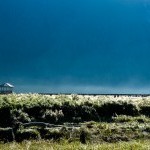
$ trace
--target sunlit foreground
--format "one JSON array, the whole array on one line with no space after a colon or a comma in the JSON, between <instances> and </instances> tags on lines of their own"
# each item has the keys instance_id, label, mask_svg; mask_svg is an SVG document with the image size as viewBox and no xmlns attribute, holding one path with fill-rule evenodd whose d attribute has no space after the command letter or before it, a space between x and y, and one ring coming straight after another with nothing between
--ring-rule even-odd
<instances>
[{"instance_id":1,"label":"sunlit foreground","mask_svg":"<svg viewBox=\"0 0 150 150\"><path fill-rule=\"evenodd\" d=\"M13 142L13 143L0 144L0 150L36 150L111 150L109 149L114 150L149 150L150 148L150 140L144 141L137 141L125 142L111 143L87 144L80 144L79 142L75 142L69 143L67 141L63 141L58 143L59 142L46 141L40 140L42 141L25 141L21 143L17 143Z\"/></svg>"}]
</instances>

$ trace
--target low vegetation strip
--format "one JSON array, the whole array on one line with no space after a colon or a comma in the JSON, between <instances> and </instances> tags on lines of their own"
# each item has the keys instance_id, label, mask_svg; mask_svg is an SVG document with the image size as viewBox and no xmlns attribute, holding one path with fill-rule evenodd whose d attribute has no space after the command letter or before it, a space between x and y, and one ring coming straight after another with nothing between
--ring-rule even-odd
<instances>
[{"instance_id":1,"label":"low vegetation strip","mask_svg":"<svg viewBox=\"0 0 150 150\"><path fill-rule=\"evenodd\" d=\"M9 95L0 95L0 127L12 127L18 122L26 123L29 122L44 122L57 124L61 124L67 122L74 122L79 123L77 122L92 121L111 121L112 116L118 115L122 115L135 116L141 115L150 116L150 97L133 97L121 96L123 97L104 96L72 95L52 95L26 94L13 94Z\"/></svg>"},{"instance_id":2,"label":"low vegetation strip","mask_svg":"<svg viewBox=\"0 0 150 150\"><path fill-rule=\"evenodd\" d=\"M15 140L19 142L32 139L37 140L43 139L48 140L52 139L58 141L64 139L68 139L70 142L75 141L80 141L81 143L94 142L107 142L130 141L140 139L149 139L150 127L150 97L133 97L123 96L119 97L109 96L100 96L78 95L51 95L29 94L12 94L8 95L0 95L0 132L2 133L6 132L7 135L3 137L4 134L0 134L0 140L6 142ZM11 136L7 136L8 131ZM48 126L53 124L53 127Z\"/></svg>"},{"instance_id":3,"label":"low vegetation strip","mask_svg":"<svg viewBox=\"0 0 150 150\"><path fill-rule=\"evenodd\" d=\"M110 150L108 149L115 150L148 150L150 147L150 141L148 140L125 142L113 143L109 143L89 144L84 145L78 142L76 142L68 143L68 141L64 141L58 142L46 141L43 140L39 141L25 141L21 143L15 143L17 142L2 144L4 143L0 143L0 150L9 150L13 149L20 150L44 150L42 149L47 150Z\"/></svg>"}]
</instances>

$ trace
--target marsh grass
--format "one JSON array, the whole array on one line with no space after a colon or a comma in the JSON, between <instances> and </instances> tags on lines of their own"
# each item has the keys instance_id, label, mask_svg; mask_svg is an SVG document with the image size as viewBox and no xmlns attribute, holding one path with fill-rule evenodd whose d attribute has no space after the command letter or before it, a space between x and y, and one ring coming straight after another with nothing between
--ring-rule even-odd
<instances>
[{"instance_id":1,"label":"marsh grass","mask_svg":"<svg viewBox=\"0 0 150 150\"><path fill-rule=\"evenodd\" d=\"M119 97L107 96L69 95L50 95L28 94L12 94L8 95L0 95L0 127L5 128L10 127L14 127L22 123L34 121L41 121L49 123L58 124L64 126L60 129L38 129L34 128L30 129L17 129L16 136L18 133L20 139L20 143L13 143L1 144L0 146L5 149L4 145L8 148L9 146L13 148L13 147L17 146L21 149L37 149L36 145L42 144L47 150L49 145L50 147L49 149L90 149L98 148L99 149L105 149L105 146L117 148L120 144L125 149L135 149L140 147L143 148L143 144L147 146L148 141L145 140L150 139L150 117L150 97L143 98L141 97L127 97L123 96ZM81 128L79 129L68 130L66 123L81 123ZM80 134L84 130L86 134L86 143L90 143L86 145L79 144ZM23 141L30 139L44 139L46 140L32 141ZM63 139L63 143L57 141L62 141ZM141 140L139 141L133 141L135 140ZM48 139L50 141L45 141ZM128 143L123 143L126 141ZM38 148L43 148L39 146ZM119 141L119 143L115 143Z\"/></svg>"},{"instance_id":2,"label":"marsh grass","mask_svg":"<svg viewBox=\"0 0 150 150\"><path fill-rule=\"evenodd\" d=\"M148 117L150 116L150 97L143 98L141 97L127 97L123 96L119 97L107 96L99 96L77 95L51 95L29 94L12 94L8 95L0 95L0 127L9 127L14 125L19 122L41 121L58 124L68 122L73 122L96 121L105 121L110 122L113 116L120 115L125 115L135 117L140 115L144 115ZM131 118L125 118L129 120Z\"/></svg>"},{"instance_id":3,"label":"marsh grass","mask_svg":"<svg viewBox=\"0 0 150 150\"><path fill-rule=\"evenodd\" d=\"M0 143L0 150L36 150L111 150L146 150L150 149L150 140L146 140L142 141L143 140L127 142L107 143L97 143L91 144L93 143L82 144L78 142L67 143L69 142L67 140L58 142L49 141L41 140L39 141L25 141L21 143L15 143L17 142L9 143Z\"/></svg>"}]
</instances>

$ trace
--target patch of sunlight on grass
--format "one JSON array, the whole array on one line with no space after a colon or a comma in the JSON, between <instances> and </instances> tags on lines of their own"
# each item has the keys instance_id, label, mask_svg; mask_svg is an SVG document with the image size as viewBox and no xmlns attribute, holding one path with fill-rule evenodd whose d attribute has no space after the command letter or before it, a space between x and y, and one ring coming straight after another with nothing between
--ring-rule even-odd
<instances>
[{"instance_id":1,"label":"patch of sunlight on grass","mask_svg":"<svg viewBox=\"0 0 150 150\"><path fill-rule=\"evenodd\" d=\"M58 142L46 141L43 140L39 141L25 141L21 143L15 143L17 142L9 143L1 143L0 146L0 150L111 150L109 149L114 150L150 150L150 140L140 141L121 142L115 143L106 143L92 144L88 144L84 145L79 143L80 142L75 142L69 143L66 141Z\"/></svg>"}]
</instances>

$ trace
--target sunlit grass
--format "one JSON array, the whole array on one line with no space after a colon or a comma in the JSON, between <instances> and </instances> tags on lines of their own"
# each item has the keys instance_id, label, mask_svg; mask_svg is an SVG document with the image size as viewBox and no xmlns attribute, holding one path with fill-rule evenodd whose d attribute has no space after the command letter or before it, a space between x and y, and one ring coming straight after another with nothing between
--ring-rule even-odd
<instances>
[{"instance_id":1,"label":"sunlit grass","mask_svg":"<svg viewBox=\"0 0 150 150\"><path fill-rule=\"evenodd\" d=\"M90 144L85 144L85 145L78 142L75 142L69 143L66 141L58 142L46 141L42 140L40 141L25 141L21 143L15 143L17 142L3 144L2 142L0 145L0 150L111 150L146 150L150 149L150 140L142 141L133 141L127 142L109 143L100 143L94 144L88 143Z\"/></svg>"},{"instance_id":2,"label":"sunlit grass","mask_svg":"<svg viewBox=\"0 0 150 150\"><path fill-rule=\"evenodd\" d=\"M100 96L78 95L50 95L28 94L11 94L9 95L0 95L0 126L2 131L7 127L11 127L15 126L19 121L20 125L15 134L17 142L17 138L20 142L26 139L30 139L34 140L39 139L47 139L50 141L25 141L21 143L9 143L0 145L0 149L68 149L126 149L146 149L150 143L150 141L145 141L150 138L150 97L134 97L122 96L118 97L112 96ZM34 128L32 130L28 129L23 129L22 123L29 122L42 122L40 121L52 124L57 124L61 125L61 128L52 129L46 128L45 130ZM86 142L91 142L85 145L80 144L80 134L83 129L87 133ZM67 127L67 123L79 125L79 127L77 127L73 130L71 130ZM29 134L29 130L31 135L38 135L37 138L30 136L33 138L27 138L22 135ZM51 139L56 140L63 139L63 142L53 142L49 140ZM19 134L23 136L21 140ZM144 140L142 141L132 141L134 140ZM70 142L66 141L68 138ZM119 141L121 143L114 143ZM6 141L8 138L6 136Z\"/></svg>"}]
</instances>

